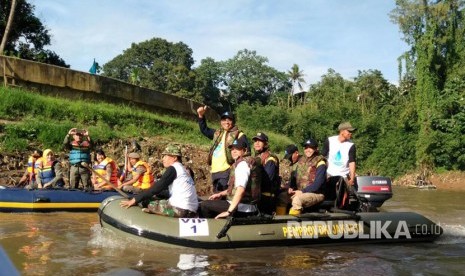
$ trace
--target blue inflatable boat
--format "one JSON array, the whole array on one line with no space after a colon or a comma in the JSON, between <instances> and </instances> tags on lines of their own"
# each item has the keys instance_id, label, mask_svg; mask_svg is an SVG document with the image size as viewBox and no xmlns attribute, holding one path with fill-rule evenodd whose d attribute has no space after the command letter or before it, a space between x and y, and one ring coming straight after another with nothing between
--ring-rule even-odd
<instances>
[{"instance_id":1,"label":"blue inflatable boat","mask_svg":"<svg viewBox=\"0 0 465 276\"><path fill-rule=\"evenodd\" d=\"M108 197L119 194L115 191L97 191L87 192L82 190L72 189L36 189L32 190L17 188L12 188L0 186L0 212L51 212L60 211L83 212L89 212L96 211L100 205L101 202Z\"/></svg>"}]
</instances>

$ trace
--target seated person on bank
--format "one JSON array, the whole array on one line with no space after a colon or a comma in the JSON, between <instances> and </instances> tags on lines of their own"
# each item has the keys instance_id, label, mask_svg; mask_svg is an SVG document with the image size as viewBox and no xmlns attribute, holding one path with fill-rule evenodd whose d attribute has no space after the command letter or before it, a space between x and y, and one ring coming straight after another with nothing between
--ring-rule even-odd
<instances>
[{"instance_id":1,"label":"seated person on bank","mask_svg":"<svg viewBox=\"0 0 465 276\"><path fill-rule=\"evenodd\" d=\"M236 217L242 217L254 215L258 212L256 205L260 197L261 173L257 168L258 164L256 159L250 156L246 156L247 152L247 145L244 141L236 140L227 147L231 150L231 154L235 162L231 167L230 175L228 183L228 189L214 194L208 200L200 202L200 210L202 217L209 218L224 218L233 215ZM225 195L228 200L221 200Z\"/></svg>"},{"instance_id":2,"label":"seated person on bank","mask_svg":"<svg viewBox=\"0 0 465 276\"><path fill-rule=\"evenodd\" d=\"M158 214L173 217L181 217L188 218L197 217L198 199L194 182L184 166L181 163L181 150L179 146L175 145L168 145L162 154L162 159L163 165L166 169L162 176L156 183L147 190L145 190L130 200L124 200L120 203L121 207L129 207L160 194L167 190L169 191L169 200L156 200L149 203L148 207L143 209L146 212Z\"/></svg>"},{"instance_id":3,"label":"seated person on bank","mask_svg":"<svg viewBox=\"0 0 465 276\"><path fill-rule=\"evenodd\" d=\"M326 176L327 162L325 158L318 153L318 143L312 139L308 139L303 143L304 151L304 158L300 158L296 165L294 173L291 176L290 183L290 187L288 190L288 194L292 202L292 206L288 213L291 215L299 215L304 208L313 206L324 201L323 186L326 181Z\"/></svg>"}]
</instances>

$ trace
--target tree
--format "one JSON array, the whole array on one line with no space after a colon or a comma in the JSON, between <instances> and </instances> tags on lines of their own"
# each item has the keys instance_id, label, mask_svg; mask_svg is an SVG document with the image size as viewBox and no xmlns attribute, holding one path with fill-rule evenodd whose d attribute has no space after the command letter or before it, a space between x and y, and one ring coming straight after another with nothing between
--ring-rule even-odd
<instances>
[{"instance_id":1,"label":"tree","mask_svg":"<svg viewBox=\"0 0 465 276\"><path fill-rule=\"evenodd\" d=\"M221 64L217 62L212 58L208 57L209 58L202 59L200 65L194 69L195 75L195 90L197 95L201 95L202 100L200 101L210 106L220 110L223 105L220 91L219 86L220 86L221 68L220 69Z\"/></svg>"},{"instance_id":2,"label":"tree","mask_svg":"<svg viewBox=\"0 0 465 276\"><path fill-rule=\"evenodd\" d=\"M416 84L415 97L416 109L418 116L419 133L416 148L417 163L422 166L433 166L433 160L431 151L435 134L432 124L432 119L438 111L438 100L440 93L444 88L450 76L454 76L454 68L465 64L464 39L463 8L464 0L396 0L397 7L391 13L391 18L399 27L404 35L403 39L411 46L410 50L403 55L407 69L406 76L415 78Z\"/></svg>"},{"instance_id":3,"label":"tree","mask_svg":"<svg viewBox=\"0 0 465 276\"><path fill-rule=\"evenodd\" d=\"M109 77L115 78L127 82L131 82L131 74L137 71L139 85L154 90L171 94L175 94L183 90L192 90L194 79L189 73L194 62L192 55L192 50L185 44L181 42L175 43L169 42L161 38L153 38L143 42L133 44L121 54L117 56L107 63L103 65L103 75Z\"/></svg>"},{"instance_id":4,"label":"tree","mask_svg":"<svg viewBox=\"0 0 465 276\"><path fill-rule=\"evenodd\" d=\"M383 105L387 104L391 104L392 99L394 96L394 90L386 79L384 79L382 73L378 70L369 70L367 71L358 71L358 76L354 80L354 91L357 95L357 100L360 104L362 114L368 113L372 113Z\"/></svg>"},{"instance_id":5,"label":"tree","mask_svg":"<svg viewBox=\"0 0 465 276\"><path fill-rule=\"evenodd\" d=\"M222 73L220 86L225 87L226 96L230 104L234 107L244 102L266 104L273 93L284 90L289 86L286 75L267 65L268 61L266 57L260 56L254 51L245 49L238 52L233 58L221 63Z\"/></svg>"},{"instance_id":6,"label":"tree","mask_svg":"<svg viewBox=\"0 0 465 276\"><path fill-rule=\"evenodd\" d=\"M15 56L21 58L60 66L69 68L65 61L52 51L43 48L51 44L51 40L49 32L41 22L34 14L34 6L28 3L24 0L16 0L15 11L9 11L13 0L0 0L0 32L2 35L2 41L5 40L3 52L7 55ZM7 21L7 15L11 13L14 14L14 20L11 21L11 27L7 33L8 35L3 35L6 33Z\"/></svg>"},{"instance_id":7,"label":"tree","mask_svg":"<svg viewBox=\"0 0 465 276\"><path fill-rule=\"evenodd\" d=\"M300 70L299 66L296 64L294 64L291 69L287 72L287 76L288 76L291 82L292 86L289 93L288 100L288 108L292 108L293 106L293 101L294 101L293 96L295 93L295 91L298 87L298 92L302 92L303 88L302 83L306 83L303 77L304 75L302 70Z\"/></svg>"},{"instance_id":8,"label":"tree","mask_svg":"<svg viewBox=\"0 0 465 276\"><path fill-rule=\"evenodd\" d=\"M10 11L10 13L8 19L0 46L0 54L4 55L3 54L6 42L8 38L9 31L11 27L15 12L16 2L16 0L12 0Z\"/></svg>"}]
</instances>

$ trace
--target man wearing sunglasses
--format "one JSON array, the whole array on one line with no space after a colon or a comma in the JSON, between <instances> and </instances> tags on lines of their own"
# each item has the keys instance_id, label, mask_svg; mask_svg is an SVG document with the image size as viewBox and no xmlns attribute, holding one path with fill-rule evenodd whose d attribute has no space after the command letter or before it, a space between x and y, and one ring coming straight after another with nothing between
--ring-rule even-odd
<instances>
[{"instance_id":1,"label":"man wearing sunglasses","mask_svg":"<svg viewBox=\"0 0 465 276\"><path fill-rule=\"evenodd\" d=\"M350 186L354 186L355 182L356 162L356 149L355 144L351 141L352 133L357 129L352 126L350 122L343 122L338 127L339 134L328 138L325 143L322 155L326 157L328 161L328 166L327 171L328 177L335 176L341 176L345 178Z\"/></svg>"}]
</instances>

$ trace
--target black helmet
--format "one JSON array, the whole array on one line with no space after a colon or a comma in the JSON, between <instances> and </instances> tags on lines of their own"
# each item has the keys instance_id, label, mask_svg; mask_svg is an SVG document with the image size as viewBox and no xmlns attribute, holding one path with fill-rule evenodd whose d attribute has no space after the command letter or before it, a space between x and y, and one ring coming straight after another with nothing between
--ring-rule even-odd
<instances>
[{"instance_id":1,"label":"black helmet","mask_svg":"<svg viewBox=\"0 0 465 276\"><path fill-rule=\"evenodd\" d=\"M235 121L235 117L233 113L228 111L224 112L221 115L221 119L229 118L230 119L233 121Z\"/></svg>"},{"instance_id":2,"label":"black helmet","mask_svg":"<svg viewBox=\"0 0 465 276\"><path fill-rule=\"evenodd\" d=\"M304 142L302 146L305 148L306 147L317 148L318 146L318 142L316 140L309 138L311 139L308 139Z\"/></svg>"}]
</instances>

